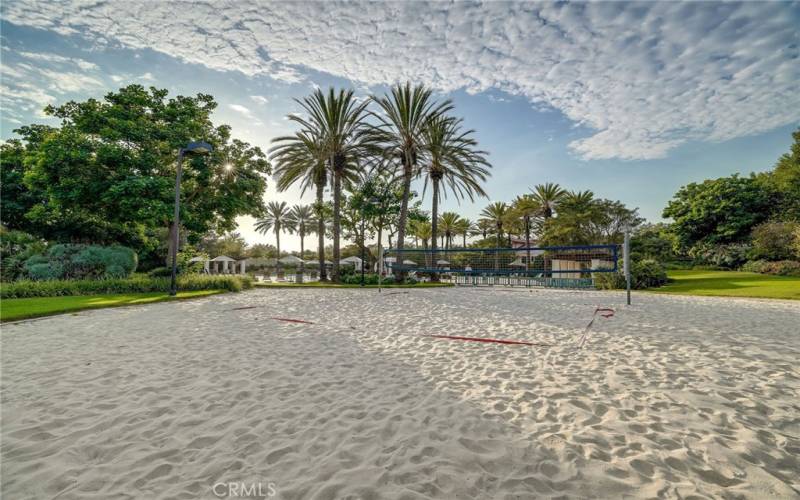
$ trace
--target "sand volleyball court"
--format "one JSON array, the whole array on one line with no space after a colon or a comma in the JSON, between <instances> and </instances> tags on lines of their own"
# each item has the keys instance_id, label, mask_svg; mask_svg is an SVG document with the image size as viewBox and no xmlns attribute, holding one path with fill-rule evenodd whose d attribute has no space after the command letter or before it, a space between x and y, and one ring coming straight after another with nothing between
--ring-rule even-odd
<instances>
[{"instance_id":1,"label":"sand volleyball court","mask_svg":"<svg viewBox=\"0 0 800 500\"><path fill-rule=\"evenodd\" d=\"M239 498L328 499L728 498L798 498L800 487L800 303L635 294L633 307L622 307L623 295L614 293L491 289L361 290L258 290L191 301L92 311L8 325L2 327L2 496L9 499L160 499ZM517 340L553 346L508 345L426 337L439 334ZM597 319L582 351L575 346L597 306L614 307L614 317Z\"/></svg>"}]
</instances>

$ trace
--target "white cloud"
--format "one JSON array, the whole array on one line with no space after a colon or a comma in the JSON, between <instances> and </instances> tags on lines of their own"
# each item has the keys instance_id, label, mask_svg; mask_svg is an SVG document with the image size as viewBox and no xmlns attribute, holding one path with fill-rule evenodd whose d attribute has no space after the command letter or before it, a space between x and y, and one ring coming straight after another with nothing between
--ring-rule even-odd
<instances>
[{"instance_id":1,"label":"white cloud","mask_svg":"<svg viewBox=\"0 0 800 500\"><path fill-rule=\"evenodd\" d=\"M250 98L255 102L262 105L267 103L269 102L268 98L265 97L260 95L251 95Z\"/></svg>"},{"instance_id":2,"label":"white cloud","mask_svg":"<svg viewBox=\"0 0 800 500\"><path fill-rule=\"evenodd\" d=\"M442 91L462 89L472 93L493 89L527 97L535 106L556 108L572 121L594 132L569 144L583 158L657 159L688 140L719 141L765 131L800 120L800 46L797 28L800 12L796 3L626 3L612 2L580 4L532 3L341 3L327 4L323 13L315 3L293 2L256 4L242 2L194 4L190 12L169 2L76 2L69 4L19 0L5 6L4 18L12 23L93 37L94 41L112 40L132 48L149 48L213 69L263 75L290 82L300 81L305 68L340 76L367 86L409 79L424 82Z\"/></svg>"},{"instance_id":3,"label":"white cloud","mask_svg":"<svg viewBox=\"0 0 800 500\"><path fill-rule=\"evenodd\" d=\"M246 107L238 104L229 104L229 108L249 118L253 116L249 108Z\"/></svg>"},{"instance_id":4,"label":"white cloud","mask_svg":"<svg viewBox=\"0 0 800 500\"><path fill-rule=\"evenodd\" d=\"M98 69L98 65L80 58L71 58L49 53L38 53L22 51L16 53L20 56L28 59L47 62L50 63L59 64L76 65L79 69L86 70L94 70Z\"/></svg>"}]
</instances>

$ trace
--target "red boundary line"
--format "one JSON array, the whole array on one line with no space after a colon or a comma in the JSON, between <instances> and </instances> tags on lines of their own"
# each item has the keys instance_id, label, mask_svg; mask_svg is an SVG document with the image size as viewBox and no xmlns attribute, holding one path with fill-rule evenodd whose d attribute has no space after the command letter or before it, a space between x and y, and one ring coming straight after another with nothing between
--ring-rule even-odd
<instances>
[{"instance_id":1,"label":"red boundary line","mask_svg":"<svg viewBox=\"0 0 800 500\"><path fill-rule=\"evenodd\" d=\"M315 324L312 322L303 320L287 318L275 317L270 317L269 319L277 320L280 321L296 323L309 324Z\"/></svg>"},{"instance_id":2,"label":"red boundary line","mask_svg":"<svg viewBox=\"0 0 800 500\"><path fill-rule=\"evenodd\" d=\"M447 335L426 335L430 337L445 339L469 341L515 345L547 346L552 348L552 344L544 344L521 341L501 339L482 338L474 337L455 336Z\"/></svg>"}]
</instances>

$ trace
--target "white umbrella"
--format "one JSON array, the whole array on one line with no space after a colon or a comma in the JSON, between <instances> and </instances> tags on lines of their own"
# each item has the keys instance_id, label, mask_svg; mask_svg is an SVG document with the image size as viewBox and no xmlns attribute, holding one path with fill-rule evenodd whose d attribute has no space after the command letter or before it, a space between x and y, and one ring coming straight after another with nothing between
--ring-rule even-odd
<instances>
[{"instance_id":1,"label":"white umbrella","mask_svg":"<svg viewBox=\"0 0 800 500\"><path fill-rule=\"evenodd\" d=\"M437 260L437 265L447 265L451 263L445 260Z\"/></svg>"},{"instance_id":2,"label":"white umbrella","mask_svg":"<svg viewBox=\"0 0 800 500\"><path fill-rule=\"evenodd\" d=\"M289 255L278 260L282 263L287 264L297 264L305 262L301 259L293 255Z\"/></svg>"},{"instance_id":3,"label":"white umbrella","mask_svg":"<svg viewBox=\"0 0 800 500\"><path fill-rule=\"evenodd\" d=\"M525 267L525 264L519 259L517 259L508 264L510 265L508 266Z\"/></svg>"},{"instance_id":4,"label":"white umbrella","mask_svg":"<svg viewBox=\"0 0 800 500\"><path fill-rule=\"evenodd\" d=\"M411 260L404 260L403 263L405 265L417 265L417 263Z\"/></svg>"}]
</instances>

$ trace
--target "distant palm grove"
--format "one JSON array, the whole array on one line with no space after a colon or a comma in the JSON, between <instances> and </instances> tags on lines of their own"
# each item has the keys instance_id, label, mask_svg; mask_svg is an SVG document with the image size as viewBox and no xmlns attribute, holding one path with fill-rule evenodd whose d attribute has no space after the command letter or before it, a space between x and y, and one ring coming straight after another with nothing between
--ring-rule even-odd
<instances>
[{"instance_id":1,"label":"distant palm grove","mask_svg":"<svg viewBox=\"0 0 800 500\"><path fill-rule=\"evenodd\" d=\"M299 258L317 261L321 279L341 280L340 259L365 253L369 265L377 261L379 246L437 248L620 243L625 228L633 229L635 258L677 265L708 265L737 268L752 262L796 262L800 257L800 151L798 131L792 151L780 159L774 171L748 177L733 176L683 187L663 212L675 223L647 224L637 211L618 201L599 198L590 190L577 191L544 180L506 202L490 200L484 188L492 169L488 153L479 148L474 131L465 127L451 101L436 98L430 88L409 83L395 85L388 93L359 100L352 90L317 90L297 102L297 112L286 116L296 127L296 133L272 139L269 152L233 138L231 128L210 122L216 103L209 95L169 98L165 90L130 85L103 98L46 107L45 113L61 120L61 126L27 125L15 131L21 137L2 144L3 280L26 278L28 260L55 242L124 246L136 251L140 272L164 266L170 253L177 251L186 270L192 255L278 258L289 254L281 248L281 234L296 233L300 240ZM188 158L183 167L180 227L174 227L172 213L177 151L193 140L207 141L215 148L209 156ZM275 245L247 245L236 232L236 216L254 215L258 231L272 236ZM296 185L314 201L294 206L264 198L269 175L280 192ZM460 201L485 198L485 207L476 221L439 207L448 196ZM180 230L181 248L171 248L169 235ZM328 258L331 262L331 276L325 275ZM419 180L422 194L412 188Z\"/></svg>"}]
</instances>

